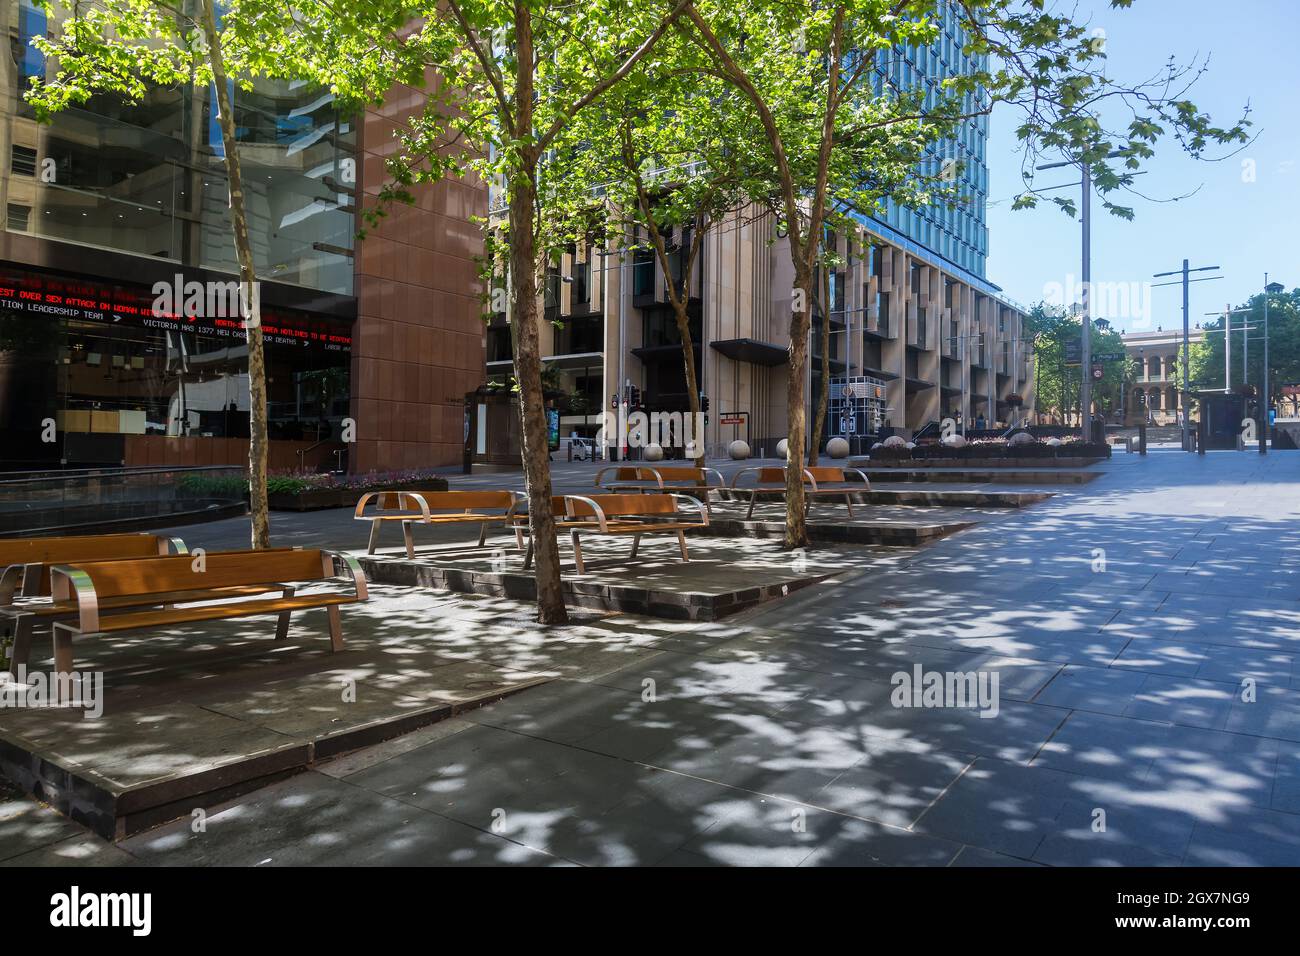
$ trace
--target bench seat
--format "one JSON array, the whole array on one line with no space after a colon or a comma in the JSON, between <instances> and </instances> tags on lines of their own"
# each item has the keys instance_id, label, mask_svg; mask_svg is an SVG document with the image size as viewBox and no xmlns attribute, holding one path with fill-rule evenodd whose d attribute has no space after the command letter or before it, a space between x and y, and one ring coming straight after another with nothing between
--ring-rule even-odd
<instances>
[{"instance_id":1,"label":"bench seat","mask_svg":"<svg viewBox=\"0 0 1300 956\"><path fill-rule=\"evenodd\" d=\"M870 491L870 485L865 473L857 469L811 466L803 469L803 492L805 499L805 515L810 511L813 498L841 498L846 505L850 520L854 517L852 494ZM751 520L759 493L778 493L784 496L786 489L784 467L752 466L742 469L733 476L730 491L734 494L749 491L749 503L745 520ZM739 483L742 477L751 473L756 475L756 484L741 487ZM849 481L848 474L858 475L858 481Z\"/></svg>"},{"instance_id":2,"label":"bench seat","mask_svg":"<svg viewBox=\"0 0 1300 956\"><path fill-rule=\"evenodd\" d=\"M265 600L199 605L159 610L150 610L110 615L100 619L97 633L109 633L207 621L256 616L344 605L357 602L361 599L352 594L314 593Z\"/></svg>"},{"instance_id":3,"label":"bench seat","mask_svg":"<svg viewBox=\"0 0 1300 956\"><path fill-rule=\"evenodd\" d=\"M500 490L485 491L383 491L367 493L360 498L354 513L354 519L371 522L367 554L374 554L378 545L379 529L389 522L401 523L407 558L414 559L415 551L412 529L414 525L480 524L479 548L485 544L488 526L494 523L512 523L514 507L521 497L517 492ZM516 528L516 546L523 549L522 537ZM376 506L368 515L365 509L373 499Z\"/></svg>"}]
</instances>

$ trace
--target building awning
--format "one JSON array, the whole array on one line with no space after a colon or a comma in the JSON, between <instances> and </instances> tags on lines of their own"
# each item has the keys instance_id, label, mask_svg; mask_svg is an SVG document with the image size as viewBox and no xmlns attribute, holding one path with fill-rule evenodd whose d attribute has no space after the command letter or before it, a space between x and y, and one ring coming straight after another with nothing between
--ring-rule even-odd
<instances>
[{"instance_id":1,"label":"building awning","mask_svg":"<svg viewBox=\"0 0 1300 956\"><path fill-rule=\"evenodd\" d=\"M934 383L924 380L909 377L906 380L906 391L920 391L930 389L934 387Z\"/></svg>"},{"instance_id":2,"label":"building awning","mask_svg":"<svg viewBox=\"0 0 1300 956\"><path fill-rule=\"evenodd\" d=\"M542 361L547 365L560 369L568 370L599 369L603 367L604 356L602 352L587 352L585 353L568 353L543 357Z\"/></svg>"},{"instance_id":3,"label":"building awning","mask_svg":"<svg viewBox=\"0 0 1300 956\"><path fill-rule=\"evenodd\" d=\"M962 393L962 389L957 387L941 385L940 388L942 394L947 395L958 395Z\"/></svg>"},{"instance_id":4,"label":"building awning","mask_svg":"<svg viewBox=\"0 0 1300 956\"><path fill-rule=\"evenodd\" d=\"M789 354L787 349L768 343L748 338L713 341L709 346L732 360L757 365L771 367L787 363Z\"/></svg>"},{"instance_id":5,"label":"building awning","mask_svg":"<svg viewBox=\"0 0 1300 956\"><path fill-rule=\"evenodd\" d=\"M897 380L899 377L897 374L874 368L866 367L862 367L862 375L887 381Z\"/></svg>"}]
</instances>

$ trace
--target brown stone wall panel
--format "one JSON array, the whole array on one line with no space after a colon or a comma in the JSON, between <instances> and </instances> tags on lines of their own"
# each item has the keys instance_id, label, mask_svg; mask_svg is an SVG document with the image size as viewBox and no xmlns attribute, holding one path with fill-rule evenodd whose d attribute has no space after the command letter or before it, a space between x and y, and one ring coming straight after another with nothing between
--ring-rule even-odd
<instances>
[{"instance_id":1,"label":"brown stone wall panel","mask_svg":"<svg viewBox=\"0 0 1300 956\"><path fill-rule=\"evenodd\" d=\"M356 261L359 327L354 333L354 413L358 421L359 440L354 449L354 467L363 470L421 467L459 463L462 451L464 394L484 380L484 351L476 258L482 254L481 233L470 217L487 213L487 191L478 179L448 180L413 190L414 205L390 207L387 216L358 243ZM385 183L384 157L395 155L400 124L423 109L424 92L406 87L392 89L382 106L369 109L361 125L359 152L361 173L360 194L372 202Z\"/></svg>"}]
</instances>

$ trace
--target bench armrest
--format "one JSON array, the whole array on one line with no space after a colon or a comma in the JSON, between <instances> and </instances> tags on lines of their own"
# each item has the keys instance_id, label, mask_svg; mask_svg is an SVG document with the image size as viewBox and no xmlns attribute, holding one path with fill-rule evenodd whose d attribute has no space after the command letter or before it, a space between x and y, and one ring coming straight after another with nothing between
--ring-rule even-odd
<instances>
[{"instance_id":1,"label":"bench armrest","mask_svg":"<svg viewBox=\"0 0 1300 956\"><path fill-rule=\"evenodd\" d=\"M323 560L329 563L329 567L324 569L332 575L338 575L338 566L342 565L346 572L350 573L352 577L357 600L368 600L368 590L366 578L358 560L353 555L342 552L329 550L322 550Z\"/></svg>"},{"instance_id":2,"label":"bench armrest","mask_svg":"<svg viewBox=\"0 0 1300 956\"><path fill-rule=\"evenodd\" d=\"M528 499L524 495L516 493L517 495L506 512L505 517L505 521L508 525L515 526L522 524L528 525L528 511L519 512L519 506L528 504Z\"/></svg>"},{"instance_id":3,"label":"bench armrest","mask_svg":"<svg viewBox=\"0 0 1300 956\"><path fill-rule=\"evenodd\" d=\"M705 485L710 484L709 475L713 475L717 479L716 484L719 487L726 487L726 482L721 472L716 469L705 467L700 468L702 477L705 479Z\"/></svg>"},{"instance_id":4,"label":"bench armrest","mask_svg":"<svg viewBox=\"0 0 1300 956\"><path fill-rule=\"evenodd\" d=\"M19 584L25 573L25 566L20 564L7 566L0 575L0 606L7 606L13 603Z\"/></svg>"},{"instance_id":5,"label":"bench armrest","mask_svg":"<svg viewBox=\"0 0 1300 956\"><path fill-rule=\"evenodd\" d=\"M190 553L184 541L179 537L159 538L159 554L164 556L170 553L178 555L184 555Z\"/></svg>"},{"instance_id":6,"label":"bench armrest","mask_svg":"<svg viewBox=\"0 0 1300 956\"><path fill-rule=\"evenodd\" d=\"M589 497L576 495L565 495L567 516L571 518L579 517L574 515L572 506L570 502L579 501L585 503L593 509L597 524L601 532L607 533L608 529L605 515L599 504Z\"/></svg>"},{"instance_id":7,"label":"bench armrest","mask_svg":"<svg viewBox=\"0 0 1300 956\"><path fill-rule=\"evenodd\" d=\"M748 466L741 469L734 474L729 487L734 489L739 487L739 483L742 476L750 472L758 472L765 466Z\"/></svg>"},{"instance_id":8,"label":"bench armrest","mask_svg":"<svg viewBox=\"0 0 1300 956\"><path fill-rule=\"evenodd\" d=\"M847 468L843 470L846 477L850 474L856 474L861 480L865 487L865 490L870 490L870 485L868 477L863 470L854 468Z\"/></svg>"},{"instance_id":9,"label":"bench armrest","mask_svg":"<svg viewBox=\"0 0 1300 956\"><path fill-rule=\"evenodd\" d=\"M703 503L698 499L691 496L673 493L672 496L676 501L689 503L694 508L700 519L699 524L701 527L709 525L708 512Z\"/></svg>"},{"instance_id":10,"label":"bench armrest","mask_svg":"<svg viewBox=\"0 0 1300 956\"><path fill-rule=\"evenodd\" d=\"M803 475L805 482L811 486L811 491L816 492L818 491L818 485L816 480L811 471L807 469L803 469Z\"/></svg>"},{"instance_id":11,"label":"bench armrest","mask_svg":"<svg viewBox=\"0 0 1300 956\"><path fill-rule=\"evenodd\" d=\"M354 519L361 520L368 520L364 514L364 508L370 499L377 496L387 494L394 494L398 496L398 505L400 509L408 508L407 499L413 499L420 507L421 515L419 519L412 517L412 520L422 520L427 522L430 517L430 510L427 502L420 494L413 492L393 492L379 491L365 493L359 500L354 513Z\"/></svg>"},{"instance_id":12,"label":"bench armrest","mask_svg":"<svg viewBox=\"0 0 1300 956\"><path fill-rule=\"evenodd\" d=\"M75 567L63 565L57 565L50 568L52 599L56 602L63 600L74 600L77 609L78 627L81 633L86 634L99 632L99 605L93 582L87 573Z\"/></svg>"}]
</instances>

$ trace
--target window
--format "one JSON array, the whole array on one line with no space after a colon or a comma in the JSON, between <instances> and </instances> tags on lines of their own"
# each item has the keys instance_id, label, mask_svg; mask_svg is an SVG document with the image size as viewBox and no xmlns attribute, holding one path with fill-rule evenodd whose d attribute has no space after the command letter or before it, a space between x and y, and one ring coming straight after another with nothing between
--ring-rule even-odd
<instances>
[{"instance_id":1,"label":"window","mask_svg":"<svg viewBox=\"0 0 1300 956\"><path fill-rule=\"evenodd\" d=\"M13 144L11 148L11 169L14 174L32 177L35 176L37 165L37 154L35 149L28 147Z\"/></svg>"},{"instance_id":2,"label":"window","mask_svg":"<svg viewBox=\"0 0 1300 956\"><path fill-rule=\"evenodd\" d=\"M23 232L28 231L31 208L22 204L9 203L7 210L7 224L6 228L10 231Z\"/></svg>"}]
</instances>

